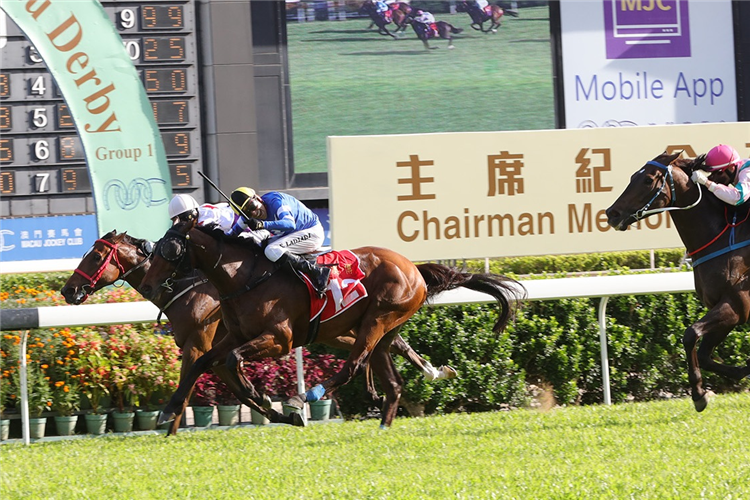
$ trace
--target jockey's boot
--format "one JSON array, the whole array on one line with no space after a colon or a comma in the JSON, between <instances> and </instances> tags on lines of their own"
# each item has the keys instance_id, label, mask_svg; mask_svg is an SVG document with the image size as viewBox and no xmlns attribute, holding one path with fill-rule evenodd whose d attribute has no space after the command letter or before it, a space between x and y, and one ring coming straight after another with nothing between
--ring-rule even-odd
<instances>
[{"instance_id":1,"label":"jockey's boot","mask_svg":"<svg viewBox=\"0 0 750 500\"><path fill-rule=\"evenodd\" d=\"M312 283L314 289L321 298L324 297L327 288L330 272L330 268L326 266L319 266L313 262L309 261L298 255L287 252L281 257L280 262L282 266L288 263L289 267L293 270L299 271L307 275Z\"/></svg>"}]
</instances>

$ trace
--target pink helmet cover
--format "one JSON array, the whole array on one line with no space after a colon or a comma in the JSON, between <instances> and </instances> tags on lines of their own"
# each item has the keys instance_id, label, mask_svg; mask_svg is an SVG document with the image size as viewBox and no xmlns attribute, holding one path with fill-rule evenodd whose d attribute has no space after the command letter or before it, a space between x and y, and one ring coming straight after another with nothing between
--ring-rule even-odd
<instances>
[{"instance_id":1,"label":"pink helmet cover","mask_svg":"<svg viewBox=\"0 0 750 500\"><path fill-rule=\"evenodd\" d=\"M726 168L733 165L738 165L741 159L737 151L731 146L720 144L711 149L706 156L705 165L710 170L718 170Z\"/></svg>"}]
</instances>

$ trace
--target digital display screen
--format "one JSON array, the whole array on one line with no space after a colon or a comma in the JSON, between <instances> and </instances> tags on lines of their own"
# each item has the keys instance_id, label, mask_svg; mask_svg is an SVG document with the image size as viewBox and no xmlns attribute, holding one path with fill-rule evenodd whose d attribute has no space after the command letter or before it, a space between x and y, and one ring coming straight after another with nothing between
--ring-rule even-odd
<instances>
[{"instance_id":1,"label":"digital display screen","mask_svg":"<svg viewBox=\"0 0 750 500\"><path fill-rule=\"evenodd\" d=\"M185 27L184 22L184 14L182 5L145 5L140 8L141 18L141 26L143 30L158 29L180 29Z\"/></svg>"},{"instance_id":2,"label":"digital display screen","mask_svg":"<svg viewBox=\"0 0 750 500\"><path fill-rule=\"evenodd\" d=\"M12 107L8 105L0 105L0 130L5 131L11 130L13 125L12 114Z\"/></svg>"},{"instance_id":3,"label":"digital display screen","mask_svg":"<svg viewBox=\"0 0 750 500\"><path fill-rule=\"evenodd\" d=\"M152 101L152 106L157 124L185 125L189 123L189 114L188 101L184 100L171 100L169 101Z\"/></svg>"},{"instance_id":4,"label":"digital display screen","mask_svg":"<svg viewBox=\"0 0 750 500\"><path fill-rule=\"evenodd\" d=\"M14 154L13 139L9 138L0 138L0 163L10 163L14 161Z\"/></svg>"},{"instance_id":5,"label":"digital display screen","mask_svg":"<svg viewBox=\"0 0 750 500\"><path fill-rule=\"evenodd\" d=\"M0 98L6 98L10 96L10 74L3 71L0 75Z\"/></svg>"},{"instance_id":6,"label":"digital display screen","mask_svg":"<svg viewBox=\"0 0 750 500\"><path fill-rule=\"evenodd\" d=\"M182 93L188 90L187 82L188 82L187 70L182 68L169 68L165 69L147 69L143 71L143 79L145 88L147 93Z\"/></svg>"},{"instance_id":7,"label":"digital display screen","mask_svg":"<svg viewBox=\"0 0 750 500\"><path fill-rule=\"evenodd\" d=\"M15 171L4 171L0 172L0 194L14 194L16 189L15 184Z\"/></svg>"},{"instance_id":8,"label":"digital display screen","mask_svg":"<svg viewBox=\"0 0 750 500\"><path fill-rule=\"evenodd\" d=\"M174 62L185 60L186 54L184 37L143 37L143 61L148 62L154 61L163 62L167 61Z\"/></svg>"},{"instance_id":9,"label":"digital display screen","mask_svg":"<svg viewBox=\"0 0 750 500\"><path fill-rule=\"evenodd\" d=\"M91 185L87 167L70 167L60 169L60 192L91 192Z\"/></svg>"},{"instance_id":10,"label":"digital display screen","mask_svg":"<svg viewBox=\"0 0 750 500\"><path fill-rule=\"evenodd\" d=\"M190 133L188 132L162 132L162 138L167 156L187 156L191 154Z\"/></svg>"},{"instance_id":11,"label":"digital display screen","mask_svg":"<svg viewBox=\"0 0 750 500\"><path fill-rule=\"evenodd\" d=\"M0 77L0 192L11 201L1 205L1 217L20 217L55 216L60 209L81 212L95 206L91 199L92 187L87 158L74 116L38 51L12 19L5 17L6 29L4 33ZM101 0L100 4L122 38L122 43L142 82L162 138L173 186L201 196L203 185L193 174L201 165L201 148L200 97L196 94L198 77L196 0ZM115 81L116 75L96 74L97 78ZM55 203L35 203L55 195ZM94 161L95 151L90 151L88 161ZM46 205L51 212L39 211Z\"/></svg>"},{"instance_id":12,"label":"digital display screen","mask_svg":"<svg viewBox=\"0 0 750 500\"><path fill-rule=\"evenodd\" d=\"M173 188L185 187L189 187L193 185L192 180L193 178L191 165L187 164L170 164L170 175Z\"/></svg>"},{"instance_id":13,"label":"digital display screen","mask_svg":"<svg viewBox=\"0 0 750 500\"><path fill-rule=\"evenodd\" d=\"M80 138L77 136L61 136L58 140L58 155L59 161L81 161L85 160L84 148L83 147Z\"/></svg>"}]
</instances>

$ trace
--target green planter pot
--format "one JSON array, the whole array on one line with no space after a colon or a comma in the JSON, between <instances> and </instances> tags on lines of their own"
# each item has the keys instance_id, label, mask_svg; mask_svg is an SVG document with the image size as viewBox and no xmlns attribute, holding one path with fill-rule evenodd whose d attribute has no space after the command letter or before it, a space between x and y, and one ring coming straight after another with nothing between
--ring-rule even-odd
<instances>
[{"instance_id":1,"label":"green planter pot","mask_svg":"<svg viewBox=\"0 0 750 500\"><path fill-rule=\"evenodd\" d=\"M138 428L141 430L152 430L156 429L157 420L160 413L158 410L153 411L145 410L136 410L136 416L138 423Z\"/></svg>"},{"instance_id":2,"label":"green planter pot","mask_svg":"<svg viewBox=\"0 0 750 500\"><path fill-rule=\"evenodd\" d=\"M57 435L62 436L69 436L75 434L75 430L78 420L78 415L55 416L54 418Z\"/></svg>"},{"instance_id":3,"label":"green planter pot","mask_svg":"<svg viewBox=\"0 0 750 500\"><path fill-rule=\"evenodd\" d=\"M266 425L270 423L270 420L262 414L258 412L251 408L251 423L257 425Z\"/></svg>"},{"instance_id":4,"label":"green planter pot","mask_svg":"<svg viewBox=\"0 0 750 500\"><path fill-rule=\"evenodd\" d=\"M330 412L332 404L332 400L328 399L329 400L320 400L309 403L310 409L311 420L328 420L330 417Z\"/></svg>"},{"instance_id":5,"label":"green planter pot","mask_svg":"<svg viewBox=\"0 0 750 500\"><path fill-rule=\"evenodd\" d=\"M10 429L10 420L6 419L2 419L4 420L0 420L0 440L7 440L9 439Z\"/></svg>"},{"instance_id":6,"label":"green planter pot","mask_svg":"<svg viewBox=\"0 0 750 500\"><path fill-rule=\"evenodd\" d=\"M116 411L112 413L113 419L113 427L115 432L124 433L133 431L133 424L135 416L135 412L120 412Z\"/></svg>"},{"instance_id":7,"label":"green planter pot","mask_svg":"<svg viewBox=\"0 0 750 500\"><path fill-rule=\"evenodd\" d=\"M221 426L233 426L239 424L240 410L241 405L217 405L218 412L219 424Z\"/></svg>"},{"instance_id":8,"label":"green planter pot","mask_svg":"<svg viewBox=\"0 0 750 500\"><path fill-rule=\"evenodd\" d=\"M47 418L45 417L41 417L37 418L29 418L29 426L30 438L34 439L38 439L44 437L46 428Z\"/></svg>"},{"instance_id":9,"label":"green planter pot","mask_svg":"<svg viewBox=\"0 0 750 500\"><path fill-rule=\"evenodd\" d=\"M98 435L104 434L106 430L107 414L86 414L85 419L87 431L89 434Z\"/></svg>"},{"instance_id":10,"label":"green planter pot","mask_svg":"<svg viewBox=\"0 0 750 500\"><path fill-rule=\"evenodd\" d=\"M194 425L196 427L207 427L212 424L214 407L212 406L193 406L192 409L193 413Z\"/></svg>"}]
</instances>

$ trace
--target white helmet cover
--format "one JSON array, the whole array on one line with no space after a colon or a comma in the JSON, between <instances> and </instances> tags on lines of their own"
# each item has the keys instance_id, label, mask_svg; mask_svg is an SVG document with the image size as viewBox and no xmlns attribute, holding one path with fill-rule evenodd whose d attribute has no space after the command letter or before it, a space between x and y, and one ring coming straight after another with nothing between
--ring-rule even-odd
<instances>
[{"instance_id":1,"label":"white helmet cover","mask_svg":"<svg viewBox=\"0 0 750 500\"><path fill-rule=\"evenodd\" d=\"M199 206L196 200L191 196L187 194L176 194L169 203L168 210L170 219L178 216L184 213L198 208Z\"/></svg>"}]
</instances>

